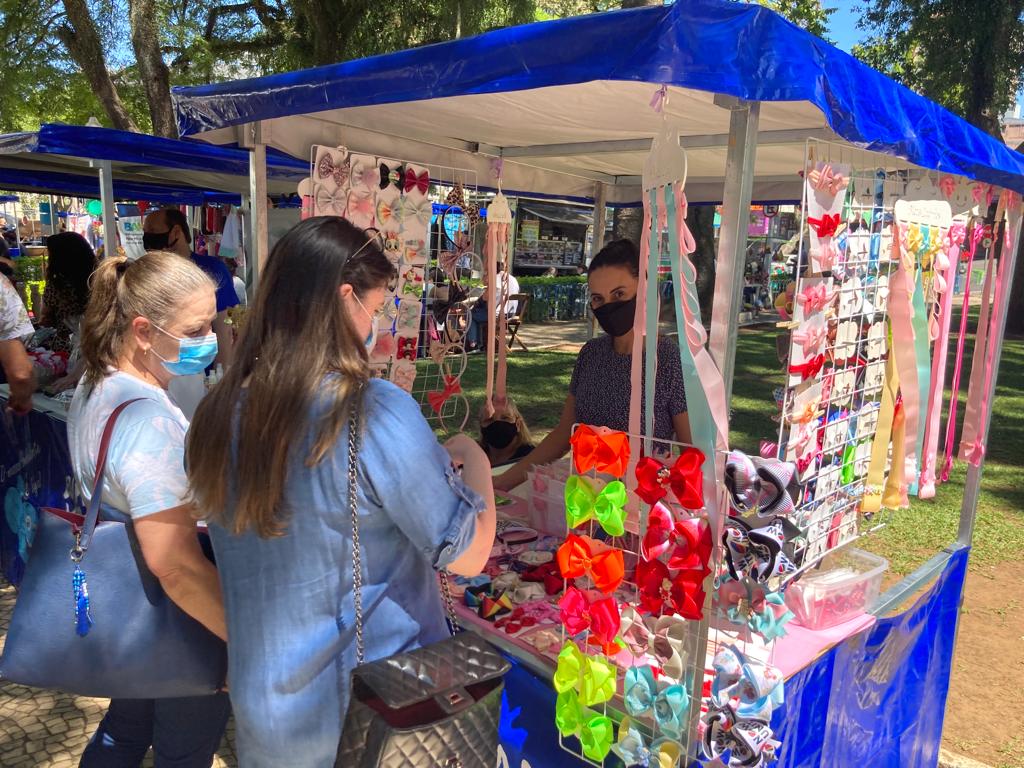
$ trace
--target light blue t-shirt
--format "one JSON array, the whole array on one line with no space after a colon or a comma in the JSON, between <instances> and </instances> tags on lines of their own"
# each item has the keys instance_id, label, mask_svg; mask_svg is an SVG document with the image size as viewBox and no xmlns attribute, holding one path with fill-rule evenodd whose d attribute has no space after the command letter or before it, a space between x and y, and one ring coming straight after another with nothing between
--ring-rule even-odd
<instances>
[{"instance_id":1,"label":"light blue t-shirt","mask_svg":"<svg viewBox=\"0 0 1024 768\"><path fill-rule=\"evenodd\" d=\"M120 371L113 371L92 387L81 382L75 392L68 415L68 435L70 455L79 487L86 502L90 500L102 434L111 412L122 403L139 397L143 400L131 404L119 416L109 447L103 489L103 503L135 519L183 505L187 497L187 480L184 468L184 442L189 423L164 390Z\"/></svg>"},{"instance_id":2,"label":"light blue t-shirt","mask_svg":"<svg viewBox=\"0 0 1024 768\"><path fill-rule=\"evenodd\" d=\"M350 673L356 663L353 595L351 518L347 503L348 435L344 428L333 449L315 468L305 466L325 404L320 401L310 409L307 432L291 452L281 512L287 524L283 535L265 540L250 532L237 536L217 524L210 527L225 603L228 630L229 674L240 764L249 768L333 768L349 697ZM363 576L362 592L366 662L442 640L448 633L435 570L456 560L471 543L484 501L454 473L448 453L440 446L413 398L388 381L372 380L364 394L363 433L358 463L358 507Z\"/></svg>"}]
</instances>

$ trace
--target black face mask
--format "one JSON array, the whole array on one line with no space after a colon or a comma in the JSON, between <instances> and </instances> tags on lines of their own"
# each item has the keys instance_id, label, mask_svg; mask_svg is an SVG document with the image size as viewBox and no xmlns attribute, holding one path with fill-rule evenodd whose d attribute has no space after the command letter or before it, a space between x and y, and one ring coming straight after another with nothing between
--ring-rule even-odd
<instances>
[{"instance_id":1,"label":"black face mask","mask_svg":"<svg viewBox=\"0 0 1024 768\"><path fill-rule=\"evenodd\" d=\"M166 250L169 246L170 231L160 233L143 233L143 243L145 251L157 251Z\"/></svg>"},{"instance_id":2,"label":"black face mask","mask_svg":"<svg viewBox=\"0 0 1024 768\"><path fill-rule=\"evenodd\" d=\"M635 297L629 300L606 303L592 311L602 329L612 337L624 336L632 330L634 323L637 298Z\"/></svg>"},{"instance_id":3,"label":"black face mask","mask_svg":"<svg viewBox=\"0 0 1024 768\"><path fill-rule=\"evenodd\" d=\"M516 424L505 421L497 420L481 428L481 432L483 440L487 445L497 449L505 449L518 435L518 428Z\"/></svg>"}]
</instances>

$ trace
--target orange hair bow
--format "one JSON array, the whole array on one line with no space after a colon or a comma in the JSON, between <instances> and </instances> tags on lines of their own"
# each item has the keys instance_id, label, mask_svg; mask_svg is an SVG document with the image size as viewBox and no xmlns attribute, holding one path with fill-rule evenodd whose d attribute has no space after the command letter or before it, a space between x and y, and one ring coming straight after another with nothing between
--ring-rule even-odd
<instances>
[{"instance_id":1,"label":"orange hair bow","mask_svg":"<svg viewBox=\"0 0 1024 768\"><path fill-rule=\"evenodd\" d=\"M569 579L590 575L597 589L606 594L612 593L621 583L624 577L624 556L621 550L608 547L588 537L570 534L557 551L557 560L560 571L564 578Z\"/></svg>"},{"instance_id":2,"label":"orange hair bow","mask_svg":"<svg viewBox=\"0 0 1024 768\"><path fill-rule=\"evenodd\" d=\"M570 441L573 451L573 459L577 473L583 474L591 469L618 477L625 475L630 455L628 436L624 433L611 430L604 427L595 428L587 425L579 425L575 431Z\"/></svg>"}]
</instances>

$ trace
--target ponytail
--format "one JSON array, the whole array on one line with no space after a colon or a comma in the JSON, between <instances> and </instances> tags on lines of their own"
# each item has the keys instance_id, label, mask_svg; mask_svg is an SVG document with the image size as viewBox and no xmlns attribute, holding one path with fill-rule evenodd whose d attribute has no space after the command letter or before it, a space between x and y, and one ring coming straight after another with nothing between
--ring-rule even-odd
<instances>
[{"instance_id":1,"label":"ponytail","mask_svg":"<svg viewBox=\"0 0 1024 768\"><path fill-rule=\"evenodd\" d=\"M198 267L189 260L172 253L158 251L148 253L132 263L124 257L105 258L90 278L90 296L82 321L81 353L85 363L84 379L87 385L94 385L107 375L111 368L116 368L124 350L132 322L137 317L145 317L157 325L166 325L184 300L200 290L214 288L212 280Z\"/></svg>"}]
</instances>

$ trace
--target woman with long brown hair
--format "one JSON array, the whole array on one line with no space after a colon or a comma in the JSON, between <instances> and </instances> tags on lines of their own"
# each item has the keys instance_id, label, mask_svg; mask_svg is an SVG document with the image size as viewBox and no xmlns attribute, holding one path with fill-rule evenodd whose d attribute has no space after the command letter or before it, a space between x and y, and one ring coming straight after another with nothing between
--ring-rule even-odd
<instances>
[{"instance_id":1,"label":"woman with long brown hair","mask_svg":"<svg viewBox=\"0 0 1024 768\"><path fill-rule=\"evenodd\" d=\"M435 571L475 574L484 566L494 540L494 505L487 458L471 440L461 435L441 448L413 398L387 381L371 379L367 348L372 348L393 267L374 240L341 218L316 216L299 223L276 244L266 265L230 370L199 406L188 438L187 465L194 496L210 525L226 606L229 640L229 674L240 764L249 768L333 766L349 698L350 674L356 660L352 563L354 546L347 497L350 476L357 484L365 657L369 661L438 641L448 634ZM354 412L360 425L357 467L349 466L349 422Z\"/></svg>"}]
</instances>

